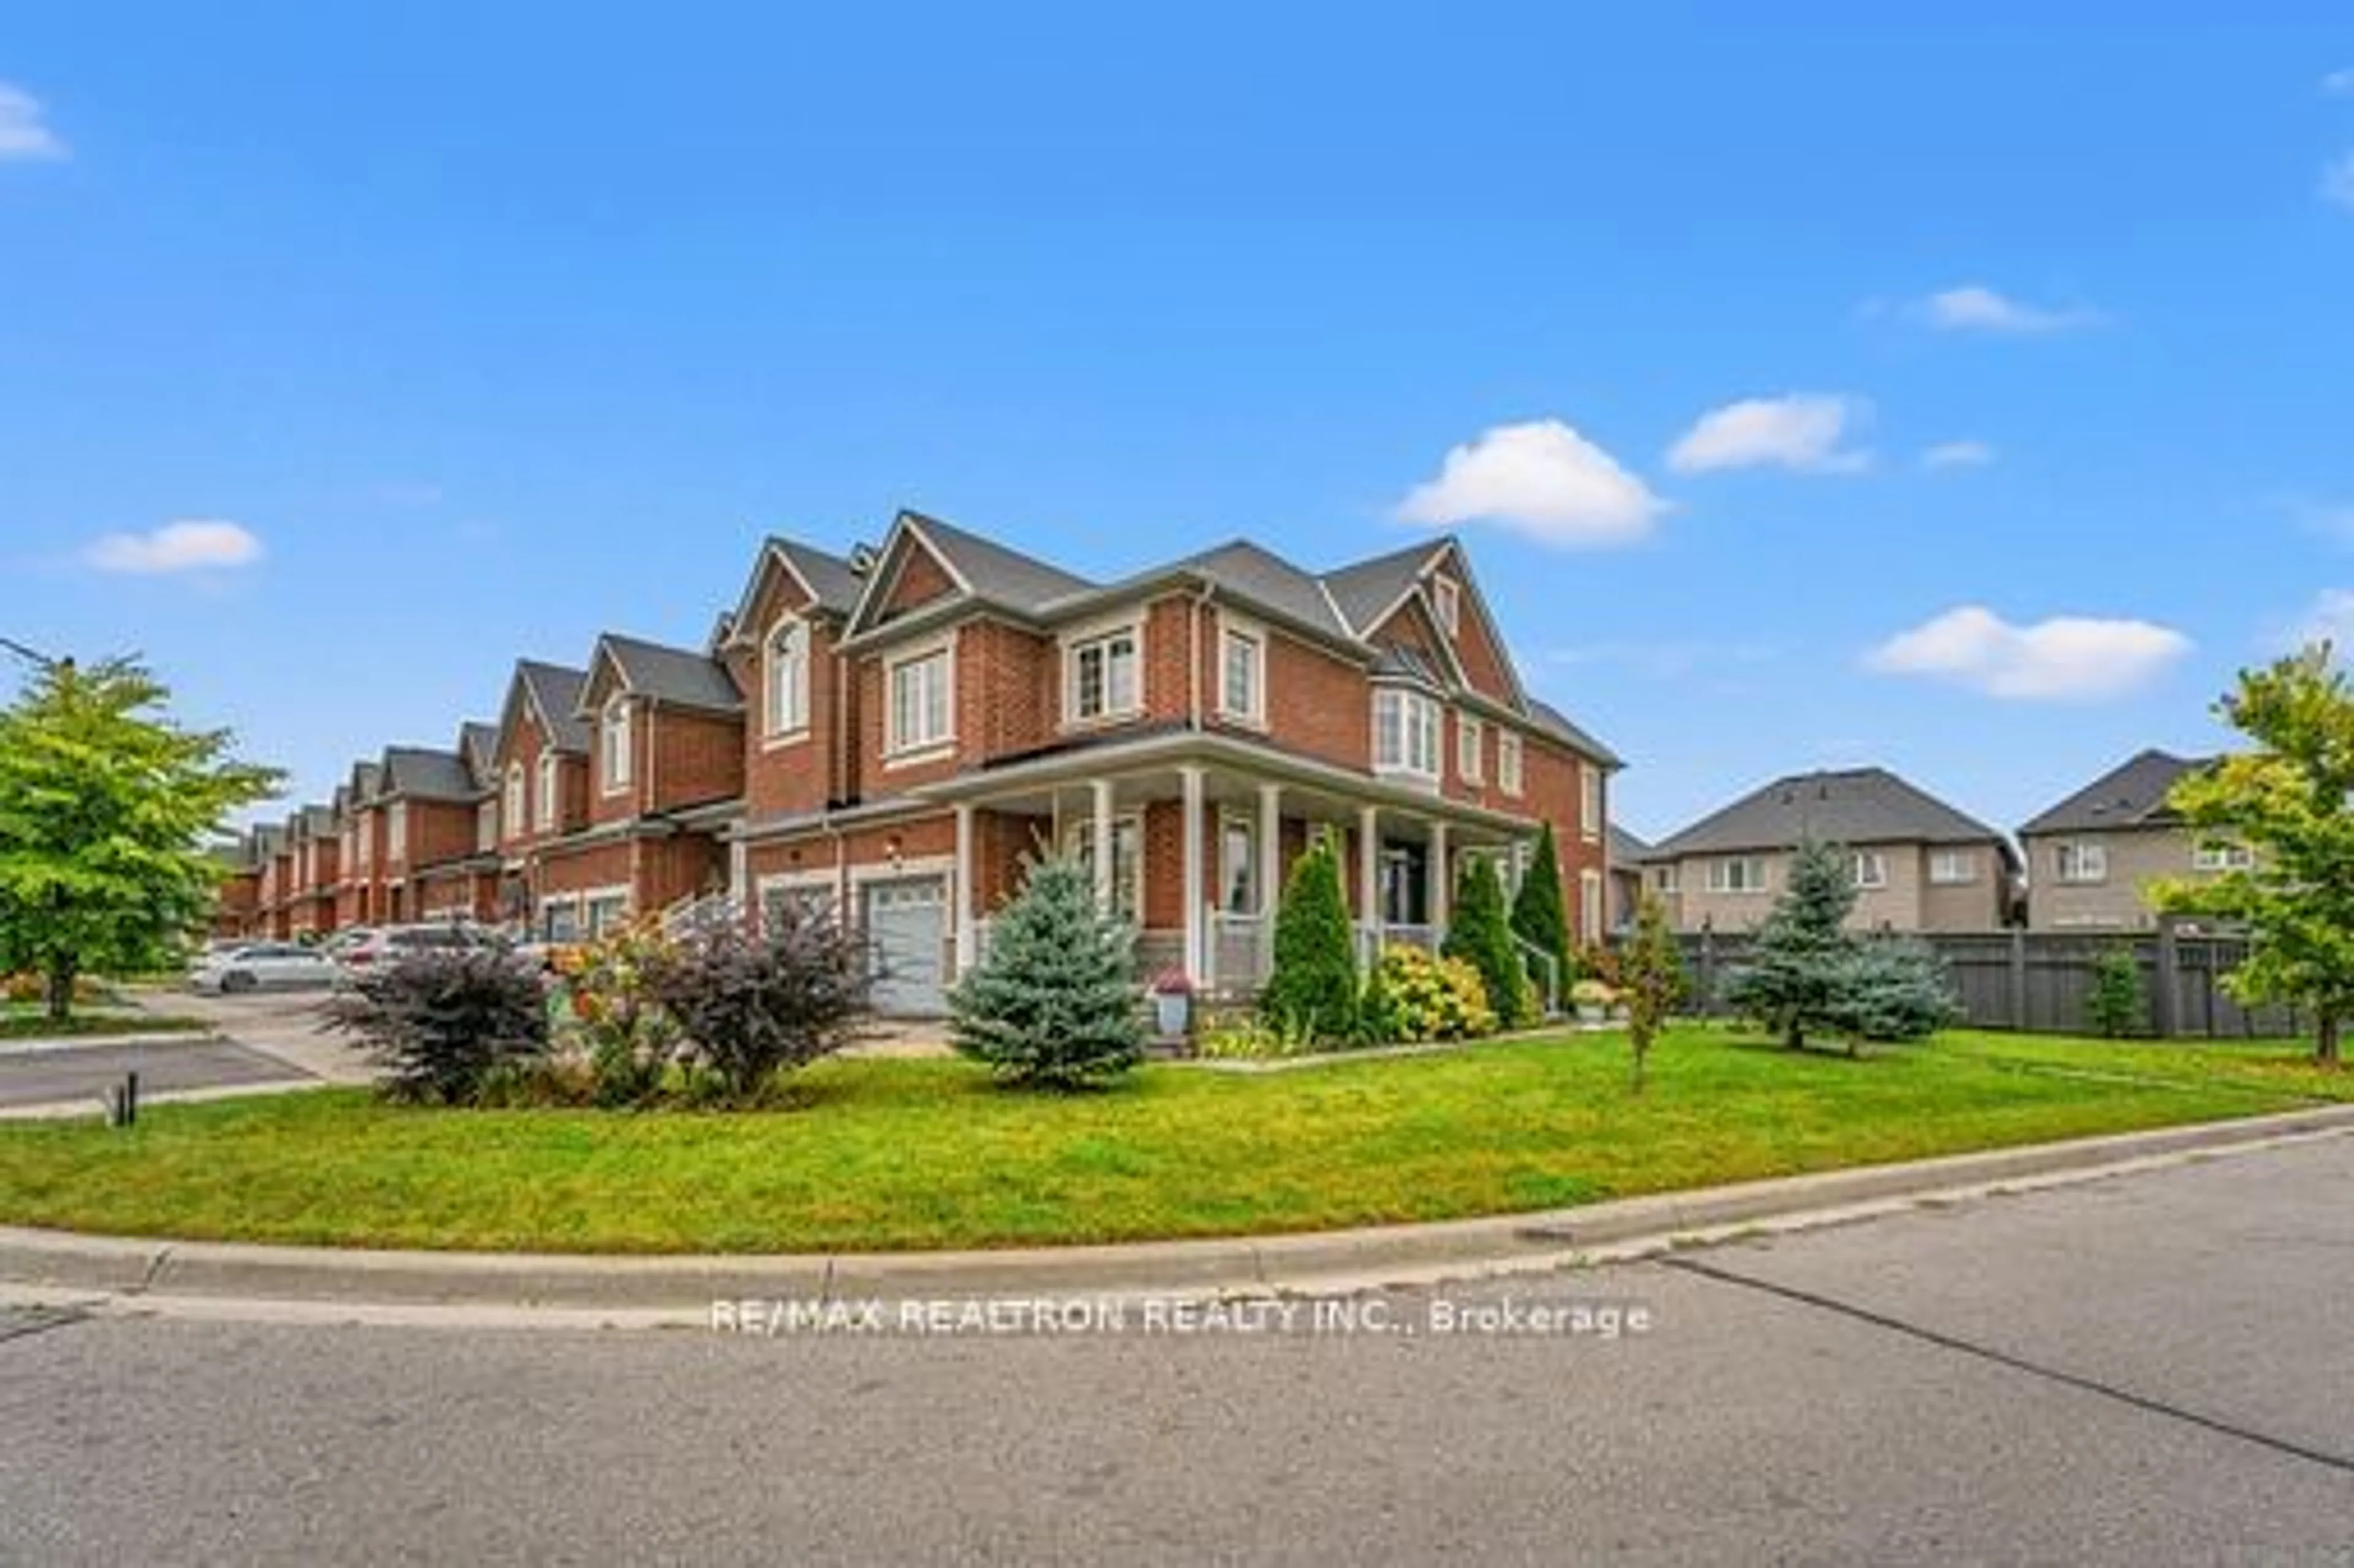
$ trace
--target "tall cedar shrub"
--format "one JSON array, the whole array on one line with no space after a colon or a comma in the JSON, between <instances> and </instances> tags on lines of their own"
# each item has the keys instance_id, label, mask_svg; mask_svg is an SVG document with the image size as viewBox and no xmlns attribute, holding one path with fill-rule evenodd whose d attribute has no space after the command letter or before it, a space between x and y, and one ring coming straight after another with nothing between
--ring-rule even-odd
<instances>
[{"instance_id":1,"label":"tall cedar shrub","mask_svg":"<svg viewBox=\"0 0 2354 1568\"><path fill-rule=\"evenodd\" d=\"M1273 966L1258 1002L1262 1016L1278 1029L1333 1040L1347 1040L1356 1032L1359 987L1352 931L1341 877L1339 853L1329 832L1318 834L1292 869L1279 905L1275 931Z\"/></svg>"},{"instance_id":2,"label":"tall cedar shrub","mask_svg":"<svg viewBox=\"0 0 2354 1568\"><path fill-rule=\"evenodd\" d=\"M485 1086L503 1069L536 1065L547 1050L548 1030L545 989L537 970L503 948L423 948L390 965L363 974L329 1004L330 1027L355 1035L377 1066L379 1093L397 1103L458 1106L479 1104Z\"/></svg>"},{"instance_id":3,"label":"tall cedar shrub","mask_svg":"<svg viewBox=\"0 0 2354 1568\"><path fill-rule=\"evenodd\" d=\"M790 900L765 917L757 935L733 924L712 925L652 951L643 969L648 995L684 1033L686 1059L712 1074L724 1087L726 1099L739 1104L754 1100L782 1073L799 1068L852 1044L868 1013L873 978L864 938L840 926L831 912Z\"/></svg>"},{"instance_id":4,"label":"tall cedar shrub","mask_svg":"<svg viewBox=\"0 0 2354 1568\"><path fill-rule=\"evenodd\" d=\"M2085 1005L2087 1025L2094 1033L2112 1040L2140 1034L2146 1030L2147 999L2140 964L2130 944L2119 943L2105 947L2095 961Z\"/></svg>"},{"instance_id":5,"label":"tall cedar shrub","mask_svg":"<svg viewBox=\"0 0 2354 1568\"><path fill-rule=\"evenodd\" d=\"M995 916L985 958L949 992L952 1042L960 1054L988 1065L1001 1081L1022 1086L1072 1089L1113 1078L1133 1067L1142 1057L1145 1030L1134 973L1134 932L1127 922L1099 907L1091 874L1075 857L1057 853L1031 863L1023 887Z\"/></svg>"},{"instance_id":6,"label":"tall cedar shrub","mask_svg":"<svg viewBox=\"0 0 2354 1568\"><path fill-rule=\"evenodd\" d=\"M1501 880L1491 856L1469 857L1458 878L1455 906L1442 948L1444 956L1466 959L1479 972L1488 1001L1500 1026L1510 1028L1528 1021L1532 1012L1529 982L1509 919Z\"/></svg>"},{"instance_id":7,"label":"tall cedar shrub","mask_svg":"<svg viewBox=\"0 0 2354 1568\"><path fill-rule=\"evenodd\" d=\"M1554 968L1553 980L1556 997L1564 996L1573 979L1569 928L1556 843L1551 822L1543 823L1531 861L1511 906L1511 927L1515 935L1552 959ZM1533 977L1541 987L1544 977Z\"/></svg>"}]
</instances>

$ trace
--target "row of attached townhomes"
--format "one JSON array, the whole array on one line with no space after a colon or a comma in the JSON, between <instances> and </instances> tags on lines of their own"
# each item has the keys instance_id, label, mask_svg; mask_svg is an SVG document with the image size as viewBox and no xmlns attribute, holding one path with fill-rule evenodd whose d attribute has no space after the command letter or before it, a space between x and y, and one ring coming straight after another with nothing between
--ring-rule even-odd
<instances>
[{"instance_id":1,"label":"row of attached townhomes","mask_svg":"<svg viewBox=\"0 0 2354 1568\"><path fill-rule=\"evenodd\" d=\"M1850 854L1859 896L1852 922L1860 927L1920 933L1975 933L2018 926L2050 931L2136 931L2158 923L2149 888L2158 879L2211 877L2251 863L2247 848L2194 834L2166 802L2177 781L2210 764L2151 749L2106 773L2008 836L1883 768L1862 768L1795 775L1773 781L1652 846L1614 828L1610 841L1611 924L1624 930L1644 889L1658 895L1678 930L1742 931L1755 926L1787 884L1790 855L1807 840L1839 844Z\"/></svg>"},{"instance_id":2,"label":"row of attached townhomes","mask_svg":"<svg viewBox=\"0 0 2354 1568\"><path fill-rule=\"evenodd\" d=\"M859 923L886 958L878 1004L896 1013L938 1012L945 987L985 949L991 916L1018 883L1024 857L1057 845L1091 868L1103 898L1138 924L1142 964L1225 991L1254 987L1269 964L1274 894L1314 832L1336 834L1363 938L1428 941L1446 925L1453 878L1467 856L1491 855L1518 876L1550 822L1576 929L1596 939L1607 928L1607 779L1619 763L1603 745L1524 690L1458 540L1444 537L1318 574L1242 540L1102 584L917 514L901 513L881 543L843 558L783 537L761 543L734 604L700 648L603 635L580 666L519 661L495 725L464 725L448 750L399 747L356 766L333 801L252 832L239 847L224 919L279 938L354 925L467 916L560 941L634 917L813 900Z\"/></svg>"}]
</instances>

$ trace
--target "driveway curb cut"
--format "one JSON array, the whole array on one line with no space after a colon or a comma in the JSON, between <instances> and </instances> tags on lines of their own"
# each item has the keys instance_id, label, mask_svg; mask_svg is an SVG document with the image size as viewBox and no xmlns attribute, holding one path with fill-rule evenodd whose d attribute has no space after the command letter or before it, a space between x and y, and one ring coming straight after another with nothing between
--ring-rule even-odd
<instances>
[{"instance_id":1,"label":"driveway curb cut","mask_svg":"<svg viewBox=\"0 0 2354 1568\"><path fill-rule=\"evenodd\" d=\"M1307 1234L1095 1246L944 1253L625 1256L353 1250L100 1236L0 1226L0 1287L96 1295L124 1309L175 1299L373 1309L481 1309L700 1320L715 1301L1167 1295L1191 1297L1330 1293L1558 1269L1604 1251L1638 1252L1744 1227L1840 1221L1925 1199L2047 1178L2091 1178L2147 1165L2354 1131L2353 1105L1604 1202L1578 1208L1456 1222Z\"/></svg>"}]
</instances>

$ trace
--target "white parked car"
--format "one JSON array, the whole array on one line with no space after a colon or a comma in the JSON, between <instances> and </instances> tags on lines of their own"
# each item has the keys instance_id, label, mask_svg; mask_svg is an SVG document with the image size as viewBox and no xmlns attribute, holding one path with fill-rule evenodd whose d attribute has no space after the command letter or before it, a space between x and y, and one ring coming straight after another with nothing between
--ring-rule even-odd
<instances>
[{"instance_id":1,"label":"white parked car","mask_svg":"<svg viewBox=\"0 0 2354 1568\"><path fill-rule=\"evenodd\" d=\"M314 949L292 943L261 942L235 946L204 955L190 969L189 983L195 991L237 995L264 989L324 988L334 984L339 973L334 964Z\"/></svg>"}]
</instances>

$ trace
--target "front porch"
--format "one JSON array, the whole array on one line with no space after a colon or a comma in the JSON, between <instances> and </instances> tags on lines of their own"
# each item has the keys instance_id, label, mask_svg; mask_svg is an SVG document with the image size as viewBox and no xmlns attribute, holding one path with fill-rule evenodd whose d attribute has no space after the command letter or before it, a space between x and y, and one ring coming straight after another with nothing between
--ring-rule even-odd
<instances>
[{"instance_id":1,"label":"front porch","mask_svg":"<svg viewBox=\"0 0 2354 1568\"><path fill-rule=\"evenodd\" d=\"M1100 897L1138 927L1140 978L1181 971L1200 993L1228 998L1254 994L1272 969L1275 909L1290 870L1319 832L1333 834L1362 962L1390 942L1436 948L1446 931L1456 875L1468 855L1494 855L1513 887L1534 839L1537 825L1396 786L1206 758L1098 768L989 787L981 779L960 780L954 789L955 844L949 924L953 973L961 973L986 951L991 914L1019 885L1022 859L1057 845L1092 869Z\"/></svg>"}]
</instances>

